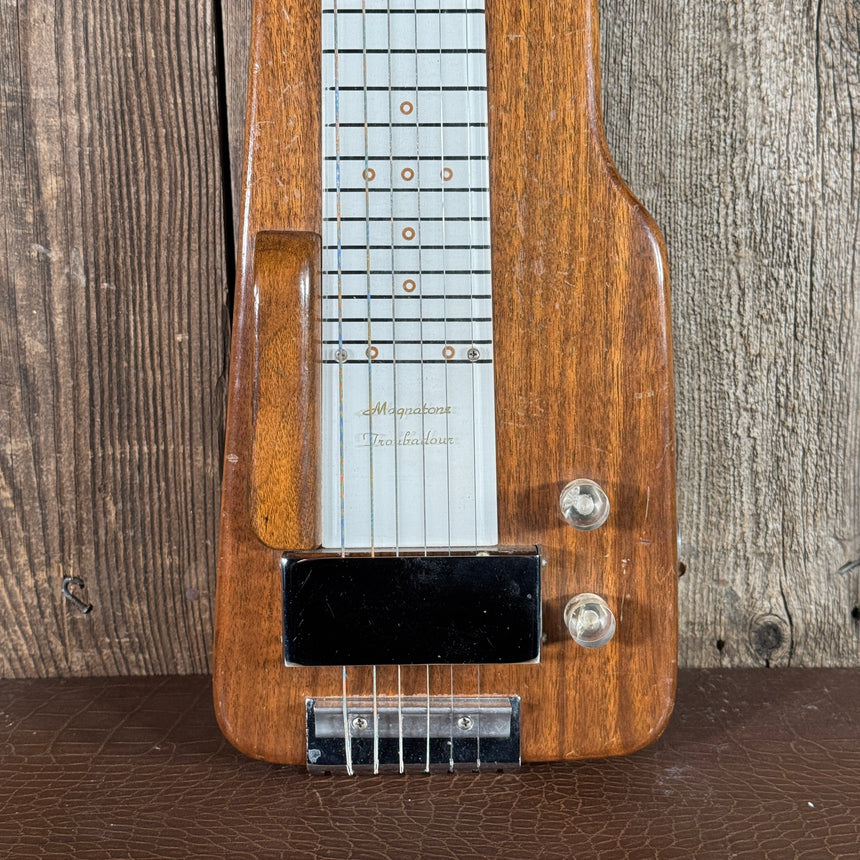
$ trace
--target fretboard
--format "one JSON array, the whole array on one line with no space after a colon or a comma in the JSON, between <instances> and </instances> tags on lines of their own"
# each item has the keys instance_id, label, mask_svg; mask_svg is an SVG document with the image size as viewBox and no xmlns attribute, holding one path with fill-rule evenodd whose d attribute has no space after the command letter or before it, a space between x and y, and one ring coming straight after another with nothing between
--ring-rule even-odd
<instances>
[{"instance_id":1,"label":"fretboard","mask_svg":"<svg viewBox=\"0 0 860 860\"><path fill-rule=\"evenodd\" d=\"M323 545L379 548L485 546L497 543L485 31L483 5L475 2L380 0L323 0L323 36Z\"/></svg>"}]
</instances>

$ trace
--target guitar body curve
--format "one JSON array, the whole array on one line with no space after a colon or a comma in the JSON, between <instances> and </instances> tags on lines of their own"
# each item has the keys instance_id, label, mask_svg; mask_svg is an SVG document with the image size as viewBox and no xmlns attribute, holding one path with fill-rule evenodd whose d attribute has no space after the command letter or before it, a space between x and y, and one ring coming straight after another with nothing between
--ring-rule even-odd
<instances>
[{"instance_id":1,"label":"guitar body curve","mask_svg":"<svg viewBox=\"0 0 860 860\"><path fill-rule=\"evenodd\" d=\"M380 692L419 691L428 683L443 690L519 697L522 760L533 762L631 753L659 736L673 708L677 655L677 576L672 369L666 252L658 229L616 173L607 152L599 109L598 32L594 0L544 5L490 0L486 4L495 372L495 413L499 545L540 547L542 643L538 662L481 666L380 666L375 677ZM218 719L228 739L249 756L291 764L306 763L306 699L342 695L341 668L284 666L280 561L283 550L314 550L318 533L313 509L318 466L307 442L318 416L295 408L295 400L315 392L312 334L319 263L312 235L319 234L321 218L320 5L300 0L284 15L279 2L255 0L252 36L242 214L225 455L215 634L214 695ZM601 594L616 615L617 634L602 648L582 648L569 635L563 614L570 599L583 592ZM559 493L578 477L599 483L612 503L604 525L588 532L572 528L560 514ZM350 667L350 685L366 694L371 688L371 667ZM271 354L265 350L274 336L300 346ZM260 384L262 354L272 378L288 381Z\"/></svg>"}]
</instances>

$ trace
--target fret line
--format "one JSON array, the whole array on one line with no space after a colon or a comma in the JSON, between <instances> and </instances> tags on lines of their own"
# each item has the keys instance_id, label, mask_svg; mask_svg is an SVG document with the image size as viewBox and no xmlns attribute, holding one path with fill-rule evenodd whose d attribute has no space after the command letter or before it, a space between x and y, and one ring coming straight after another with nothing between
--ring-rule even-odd
<instances>
[{"instance_id":1,"label":"fret line","mask_svg":"<svg viewBox=\"0 0 860 860\"><path fill-rule=\"evenodd\" d=\"M359 222L363 223L367 221L376 222L391 222L391 216L328 216L321 219L325 222ZM418 217L398 216L394 218L395 222L405 221L414 222L440 222L443 220L441 216L422 216ZM456 221L461 222L473 221L484 222L488 221L488 216L446 216L444 220L448 222ZM328 191L333 191L333 189L325 189Z\"/></svg>"},{"instance_id":2,"label":"fret line","mask_svg":"<svg viewBox=\"0 0 860 860\"><path fill-rule=\"evenodd\" d=\"M361 323L373 322L394 323L423 323L433 322L446 323L450 322L457 323L486 322L492 322L492 317L417 317L413 318L405 317L401 317L393 318L389 316L383 317L336 317L323 317L321 321L325 323L350 323L354 322Z\"/></svg>"},{"instance_id":3,"label":"fret line","mask_svg":"<svg viewBox=\"0 0 860 860\"><path fill-rule=\"evenodd\" d=\"M330 275L399 275L412 275L417 274L412 270L404 270L396 271L381 269L383 270L356 270L334 269L332 270L323 270L321 274ZM432 270L423 269L420 274L423 275L474 275L483 274L487 275L491 274L491 269L486 269L464 270L460 269Z\"/></svg>"},{"instance_id":4,"label":"fret line","mask_svg":"<svg viewBox=\"0 0 860 860\"><path fill-rule=\"evenodd\" d=\"M394 154L376 155L369 155L341 156L326 156L325 161L358 161L363 162L367 160L370 162L388 160L391 158L395 161L400 161L407 160L413 162L417 161L421 162L428 161L475 161L477 162L490 160L488 155L427 155L423 156L415 155L398 155Z\"/></svg>"},{"instance_id":5,"label":"fret line","mask_svg":"<svg viewBox=\"0 0 860 860\"><path fill-rule=\"evenodd\" d=\"M425 194L430 193L440 193L444 192L448 194L457 193L487 192L489 189L485 187L480 187L470 186L468 187L442 188L397 188L383 187L375 188L353 187L341 187L340 191L342 194L349 193L405 193ZM326 191L330 193L335 193L336 189L331 188L327 188Z\"/></svg>"},{"instance_id":6,"label":"fret line","mask_svg":"<svg viewBox=\"0 0 860 860\"><path fill-rule=\"evenodd\" d=\"M340 92L351 92L355 91L366 92L398 92L402 91L411 92L465 92L469 91L482 92L487 90L487 85L465 85L436 87L430 86L367 86L338 85L325 87L327 91ZM460 123L459 125L471 125L475 127L484 127L487 123ZM417 123L417 126L438 127L438 124L430 123ZM416 123L401 123L409 127L415 127ZM383 126L388 127L388 123L379 123ZM341 127L347 124L340 123ZM327 125L335 125L333 122Z\"/></svg>"},{"instance_id":7,"label":"fret line","mask_svg":"<svg viewBox=\"0 0 860 860\"><path fill-rule=\"evenodd\" d=\"M341 55L346 54L368 55L372 54L389 55L387 54L398 55L431 54L433 55L444 54L448 55L485 54L485 48L357 48L327 48L322 50L322 54L331 55L337 53Z\"/></svg>"},{"instance_id":8,"label":"fret line","mask_svg":"<svg viewBox=\"0 0 860 860\"><path fill-rule=\"evenodd\" d=\"M427 344L434 345L459 345L463 346L478 345L489 345L493 342L488 339L465 340L461 339L402 339L392 340L386 339L380 340L372 337L370 341L364 338L355 340L345 339L341 340L335 339L326 339L321 342L325 345L337 345L341 344L354 345L423 345Z\"/></svg>"},{"instance_id":9,"label":"fret line","mask_svg":"<svg viewBox=\"0 0 860 860\"><path fill-rule=\"evenodd\" d=\"M492 364L494 359L478 359L473 361L468 359L409 359L397 358L396 361L388 359L368 359L357 359L340 362L335 359L324 359L321 363L332 365L336 364L343 365L360 365L365 367L369 364L377 365L382 364L418 364L422 365L437 364L459 364L463 365L486 364Z\"/></svg>"},{"instance_id":10,"label":"fret line","mask_svg":"<svg viewBox=\"0 0 860 860\"><path fill-rule=\"evenodd\" d=\"M402 14L406 15L425 14L433 15L446 14L483 14L483 8L443 7L442 8L422 9L338 9L336 14L341 15L357 14L355 15L370 14L380 14L384 15L393 14ZM323 9L323 14L331 15L335 13L335 9Z\"/></svg>"},{"instance_id":11,"label":"fret line","mask_svg":"<svg viewBox=\"0 0 860 860\"><path fill-rule=\"evenodd\" d=\"M324 245L323 248L327 250L335 250L339 249L343 251L360 250L390 250L394 251L407 250L418 250L417 246L401 245L394 246L387 244L381 244L369 245L365 244L357 245L336 245ZM490 250L490 244L474 245L453 245L449 244L441 245L436 245L422 244L421 250Z\"/></svg>"}]
</instances>

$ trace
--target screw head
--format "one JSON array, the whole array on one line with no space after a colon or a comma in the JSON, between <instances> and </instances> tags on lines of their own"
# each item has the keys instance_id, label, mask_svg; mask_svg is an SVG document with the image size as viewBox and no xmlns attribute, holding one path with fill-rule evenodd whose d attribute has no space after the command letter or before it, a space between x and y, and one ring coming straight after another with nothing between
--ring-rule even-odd
<instances>
[{"instance_id":1,"label":"screw head","mask_svg":"<svg viewBox=\"0 0 860 860\"><path fill-rule=\"evenodd\" d=\"M458 727L461 731L469 731L473 727L474 723L471 717L467 715L462 715L459 719L457 723Z\"/></svg>"},{"instance_id":2,"label":"screw head","mask_svg":"<svg viewBox=\"0 0 860 860\"><path fill-rule=\"evenodd\" d=\"M468 349L466 354L469 361L472 362L476 362L480 357L480 350L473 346Z\"/></svg>"},{"instance_id":3,"label":"screw head","mask_svg":"<svg viewBox=\"0 0 860 860\"><path fill-rule=\"evenodd\" d=\"M356 716L352 722L352 727L357 730L361 731L367 729L369 724L367 719L362 716Z\"/></svg>"}]
</instances>

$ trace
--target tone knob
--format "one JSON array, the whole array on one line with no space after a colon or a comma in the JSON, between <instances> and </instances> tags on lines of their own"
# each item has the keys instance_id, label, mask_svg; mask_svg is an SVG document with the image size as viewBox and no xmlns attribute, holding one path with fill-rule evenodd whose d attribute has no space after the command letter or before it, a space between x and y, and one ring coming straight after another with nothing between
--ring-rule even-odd
<instances>
[{"instance_id":1,"label":"tone knob","mask_svg":"<svg viewBox=\"0 0 860 860\"><path fill-rule=\"evenodd\" d=\"M604 491L596 482L583 478L569 482L562 490L559 501L563 517L572 526L580 530L594 530L604 523L609 515L610 509L608 497Z\"/></svg>"},{"instance_id":2,"label":"tone knob","mask_svg":"<svg viewBox=\"0 0 860 860\"><path fill-rule=\"evenodd\" d=\"M577 644L587 648L598 648L609 642L614 636L616 629L615 616L604 599L595 593L581 593L572 598L565 607L564 620L570 634Z\"/></svg>"}]
</instances>

